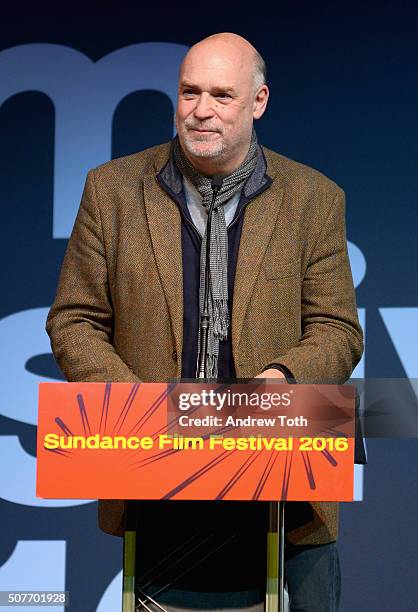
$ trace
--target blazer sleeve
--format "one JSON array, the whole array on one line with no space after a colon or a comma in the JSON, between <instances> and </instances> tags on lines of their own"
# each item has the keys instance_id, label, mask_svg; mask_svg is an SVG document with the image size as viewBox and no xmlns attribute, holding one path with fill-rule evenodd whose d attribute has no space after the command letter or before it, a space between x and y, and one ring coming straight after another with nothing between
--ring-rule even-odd
<instances>
[{"instance_id":1,"label":"blazer sleeve","mask_svg":"<svg viewBox=\"0 0 418 612\"><path fill-rule=\"evenodd\" d=\"M354 288L348 256L345 225L345 195L339 188L321 229L311 250L305 275L302 283L301 310L302 335L298 344L273 360L288 370L297 382L343 382L349 378L354 368L360 359L363 351L363 333L358 320Z\"/></svg>"},{"instance_id":2,"label":"blazer sleeve","mask_svg":"<svg viewBox=\"0 0 418 612\"><path fill-rule=\"evenodd\" d=\"M51 340L52 351L60 368L68 381L87 382L114 381L123 382L136 382L140 380L117 353L112 344L114 317L109 288L106 255L100 213L96 198L94 179L94 171L90 171L87 176L80 206L72 233L67 248L62 267L55 299L47 317L46 328Z\"/></svg>"}]
</instances>

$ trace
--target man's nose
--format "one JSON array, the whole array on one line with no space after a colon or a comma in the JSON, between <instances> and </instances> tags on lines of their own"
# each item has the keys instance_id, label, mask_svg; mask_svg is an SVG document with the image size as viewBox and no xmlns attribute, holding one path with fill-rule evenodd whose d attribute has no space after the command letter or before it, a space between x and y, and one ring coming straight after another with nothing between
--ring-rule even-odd
<instances>
[{"instance_id":1,"label":"man's nose","mask_svg":"<svg viewBox=\"0 0 418 612\"><path fill-rule=\"evenodd\" d=\"M208 118L213 116L214 112L212 102L212 98L207 92L203 92L198 98L194 109L194 113L195 117L201 120Z\"/></svg>"}]
</instances>

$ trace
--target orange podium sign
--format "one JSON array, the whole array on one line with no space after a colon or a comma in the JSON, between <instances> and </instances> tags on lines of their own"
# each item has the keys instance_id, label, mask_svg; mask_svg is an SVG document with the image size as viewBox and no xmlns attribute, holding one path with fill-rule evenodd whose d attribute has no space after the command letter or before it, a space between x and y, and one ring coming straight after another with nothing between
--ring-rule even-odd
<instances>
[{"instance_id":1,"label":"orange podium sign","mask_svg":"<svg viewBox=\"0 0 418 612\"><path fill-rule=\"evenodd\" d=\"M39 387L39 404L37 450L37 495L44 498L127 499L306 501L353 501L355 388L348 385L307 385L275 383L261 379L243 384L159 383L41 383Z\"/></svg>"}]
</instances>

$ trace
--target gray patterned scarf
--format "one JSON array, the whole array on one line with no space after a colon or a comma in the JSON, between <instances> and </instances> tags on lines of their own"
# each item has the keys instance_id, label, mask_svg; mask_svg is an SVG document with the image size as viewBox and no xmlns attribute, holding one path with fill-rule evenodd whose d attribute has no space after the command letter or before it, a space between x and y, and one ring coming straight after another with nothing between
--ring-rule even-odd
<instances>
[{"instance_id":1,"label":"gray patterned scarf","mask_svg":"<svg viewBox=\"0 0 418 612\"><path fill-rule=\"evenodd\" d=\"M206 368L209 378L217 378L218 370L219 342L227 339L229 321L228 298L228 240L224 209L223 205L242 187L257 165L258 147L256 134L253 128L250 146L246 159L234 172L227 176L223 177L223 184L216 197L212 218L211 233L209 300L209 317L208 350ZM202 197L202 203L208 212L213 196L211 179L198 173L186 157L180 145L177 135L173 143L174 160L180 172L190 180ZM200 259L200 282L199 295L200 315L203 311L204 305L205 273L206 243L206 230L202 240ZM200 350L200 334L198 340L198 355Z\"/></svg>"}]
</instances>

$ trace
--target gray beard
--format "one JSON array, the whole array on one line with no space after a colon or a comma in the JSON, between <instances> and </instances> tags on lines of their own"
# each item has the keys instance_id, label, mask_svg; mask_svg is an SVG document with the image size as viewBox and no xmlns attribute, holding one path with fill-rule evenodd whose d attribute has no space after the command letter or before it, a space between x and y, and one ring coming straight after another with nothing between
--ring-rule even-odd
<instances>
[{"instance_id":1,"label":"gray beard","mask_svg":"<svg viewBox=\"0 0 418 612\"><path fill-rule=\"evenodd\" d=\"M185 136L184 141L184 149L191 154L196 157L209 158L219 158L221 161L224 157L226 150L224 142L222 141L218 144L214 148L210 150L208 149L203 151L196 147L194 142L187 136Z\"/></svg>"}]
</instances>

